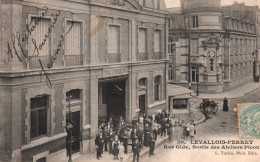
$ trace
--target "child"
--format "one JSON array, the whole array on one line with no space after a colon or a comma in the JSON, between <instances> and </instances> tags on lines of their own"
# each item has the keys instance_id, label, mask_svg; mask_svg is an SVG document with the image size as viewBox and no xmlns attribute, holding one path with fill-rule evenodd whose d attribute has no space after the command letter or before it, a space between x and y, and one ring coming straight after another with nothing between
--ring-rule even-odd
<instances>
[{"instance_id":1,"label":"child","mask_svg":"<svg viewBox=\"0 0 260 162\"><path fill-rule=\"evenodd\" d=\"M117 135L115 135L115 138L112 144L113 148L114 156L114 160L118 159L119 150L119 146L118 148L120 142Z\"/></svg>"},{"instance_id":2,"label":"child","mask_svg":"<svg viewBox=\"0 0 260 162\"><path fill-rule=\"evenodd\" d=\"M123 159L124 150L124 146L123 145L121 141L118 148L119 148L119 160L122 161Z\"/></svg>"}]
</instances>

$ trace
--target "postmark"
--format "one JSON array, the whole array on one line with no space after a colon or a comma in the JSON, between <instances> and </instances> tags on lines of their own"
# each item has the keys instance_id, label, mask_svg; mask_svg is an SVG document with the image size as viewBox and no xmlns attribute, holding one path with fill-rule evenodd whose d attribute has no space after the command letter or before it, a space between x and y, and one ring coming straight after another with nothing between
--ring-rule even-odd
<instances>
[{"instance_id":1,"label":"postmark","mask_svg":"<svg viewBox=\"0 0 260 162\"><path fill-rule=\"evenodd\" d=\"M238 116L239 134L241 139L260 139L260 103L246 103L244 104L238 104Z\"/></svg>"}]
</instances>

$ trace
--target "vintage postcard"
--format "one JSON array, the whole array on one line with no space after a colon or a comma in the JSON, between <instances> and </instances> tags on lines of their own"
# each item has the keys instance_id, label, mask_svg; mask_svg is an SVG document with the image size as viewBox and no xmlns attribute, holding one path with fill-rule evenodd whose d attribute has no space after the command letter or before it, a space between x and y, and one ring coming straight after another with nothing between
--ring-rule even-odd
<instances>
[{"instance_id":1,"label":"vintage postcard","mask_svg":"<svg viewBox=\"0 0 260 162\"><path fill-rule=\"evenodd\" d=\"M260 72L260 0L60 0L0 0L0 162L118 162L260 162L260 86L259 80Z\"/></svg>"}]
</instances>

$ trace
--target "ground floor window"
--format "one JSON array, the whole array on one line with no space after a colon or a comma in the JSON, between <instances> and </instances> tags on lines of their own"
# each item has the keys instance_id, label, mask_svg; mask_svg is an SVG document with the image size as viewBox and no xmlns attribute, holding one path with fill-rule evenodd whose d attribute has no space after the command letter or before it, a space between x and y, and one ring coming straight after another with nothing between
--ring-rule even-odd
<instances>
[{"instance_id":1,"label":"ground floor window","mask_svg":"<svg viewBox=\"0 0 260 162\"><path fill-rule=\"evenodd\" d=\"M31 138L35 138L43 135L47 135L47 116L48 100L48 96L46 95L42 96L36 97L35 98L31 98Z\"/></svg>"},{"instance_id":2,"label":"ground floor window","mask_svg":"<svg viewBox=\"0 0 260 162\"><path fill-rule=\"evenodd\" d=\"M188 107L188 99L173 99L173 109L187 109Z\"/></svg>"},{"instance_id":3,"label":"ground floor window","mask_svg":"<svg viewBox=\"0 0 260 162\"><path fill-rule=\"evenodd\" d=\"M38 162L46 162L46 157L42 157L44 158L41 158L35 161Z\"/></svg>"}]
</instances>

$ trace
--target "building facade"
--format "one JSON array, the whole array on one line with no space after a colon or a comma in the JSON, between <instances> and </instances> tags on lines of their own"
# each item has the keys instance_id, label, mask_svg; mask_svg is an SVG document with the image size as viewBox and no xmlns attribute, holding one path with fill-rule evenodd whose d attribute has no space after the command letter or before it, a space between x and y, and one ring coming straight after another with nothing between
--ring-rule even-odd
<instances>
[{"instance_id":1,"label":"building facade","mask_svg":"<svg viewBox=\"0 0 260 162\"><path fill-rule=\"evenodd\" d=\"M68 0L64 1L52 0L13 0L9 1L1 1L1 22L0 87L0 161L67 161L67 147L68 140L66 126L72 117L72 134L74 141L72 145L72 151L74 155L79 155L91 153L95 151L94 139L98 130L98 122L106 120L110 117L122 116L129 122L140 112L152 113L161 109L168 107L167 90L167 76L168 58L167 54L168 36L168 20L164 0Z\"/></svg>"},{"instance_id":2,"label":"building facade","mask_svg":"<svg viewBox=\"0 0 260 162\"><path fill-rule=\"evenodd\" d=\"M189 85L192 89L201 93L217 93L233 89L253 79L259 77L259 66L255 66L254 61L259 63L259 57L256 59L254 53L257 53L257 29L256 12L259 10L254 6L246 6L242 4L235 3L234 5L226 6L221 6L221 0L181 0L181 7L169 9L172 13L170 17L169 30L169 52L172 59L172 65L170 65L169 72L173 78L171 82L181 85Z\"/></svg>"}]
</instances>

